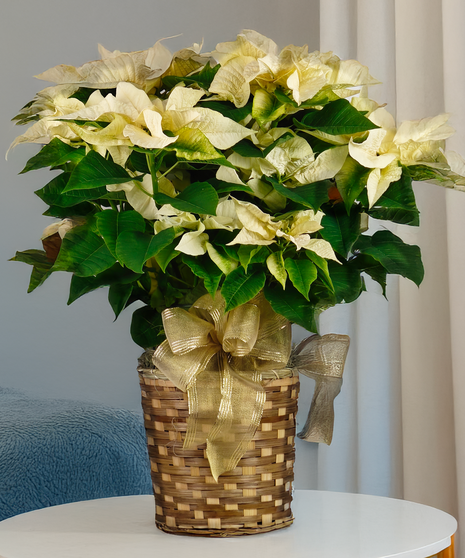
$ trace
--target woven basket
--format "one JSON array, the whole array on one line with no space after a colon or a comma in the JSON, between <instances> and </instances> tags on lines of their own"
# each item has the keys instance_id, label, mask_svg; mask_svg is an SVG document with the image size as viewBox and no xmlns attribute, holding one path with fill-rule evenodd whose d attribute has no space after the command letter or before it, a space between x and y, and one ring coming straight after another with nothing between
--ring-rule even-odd
<instances>
[{"instance_id":1,"label":"woven basket","mask_svg":"<svg viewBox=\"0 0 465 558\"><path fill-rule=\"evenodd\" d=\"M187 396L157 371L139 367L142 401L156 507L155 521L158 528L166 532L180 534L222 537L261 533L285 527L291 524L293 520L291 509L293 479L295 425L299 384L298 378L291 370L284 370L263 376L266 400L262 421L247 451L235 469L220 476L218 484L213 479L203 445L194 450L183 450L182 446L187 426L188 406Z\"/></svg>"}]
</instances>

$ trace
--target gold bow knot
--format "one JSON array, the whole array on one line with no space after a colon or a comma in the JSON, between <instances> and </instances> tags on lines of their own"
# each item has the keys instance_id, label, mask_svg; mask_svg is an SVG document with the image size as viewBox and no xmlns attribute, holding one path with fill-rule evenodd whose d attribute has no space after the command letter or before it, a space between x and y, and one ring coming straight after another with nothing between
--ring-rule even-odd
<instances>
[{"instance_id":1,"label":"gold bow knot","mask_svg":"<svg viewBox=\"0 0 465 558\"><path fill-rule=\"evenodd\" d=\"M265 403L265 394L262 384L262 371L286 368L290 356L291 340L291 325L285 318L275 313L261 293L249 302L225 313L226 302L219 292L213 297L206 295L197 300L189 310L175 307L162 311L163 323L167 339L158 347L153 356L153 362L176 386L188 395L189 415L183 448L189 449L207 442L206 453L213 476L216 481L221 474L234 468L246 451L260 423Z\"/></svg>"}]
</instances>

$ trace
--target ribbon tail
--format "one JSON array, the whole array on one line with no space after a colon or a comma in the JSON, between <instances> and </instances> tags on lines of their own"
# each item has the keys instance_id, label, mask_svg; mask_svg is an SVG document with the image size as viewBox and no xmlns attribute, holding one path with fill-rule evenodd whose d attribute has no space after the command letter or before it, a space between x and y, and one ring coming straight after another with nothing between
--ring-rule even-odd
<instances>
[{"instance_id":1,"label":"ribbon tail","mask_svg":"<svg viewBox=\"0 0 465 558\"><path fill-rule=\"evenodd\" d=\"M187 420L187 429L183 447L187 449L195 447L206 442L207 436L217 417L221 398L221 388L218 367L218 353L220 349L218 345L212 344L194 349L187 353L177 355L172 352L168 339L158 347L153 356L153 361L156 367L164 373L178 388L187 393L188 399L189 416Z\"/></svg>"},{"instance_id":2,"label":"ribbon tail","mask_svg":"<svg viewBox=\"0 0 465 558\"><path fill-rule=\"evenodd\" d=\"M235 468L240 460L247 450L260 423L264 407L266 395L261 383L261 373L257 371L235 371L226 362L222 371L221 400L217 421L207 437L207 457L209 461L213 477L217 483L220 475Z\"/></svg>"},{"instance_id":3,"label":"ribbon tail","mask_svg":"<svg viewBox=\"0 0 465 558\"><path fill-rule=\"evenodd\" d=\"M314 393L311 405L307 419L302 431L298 433L298 437L309 442L325 443L330 446L333 437L334 417L334 400L341 390L342 382L342 378L332 377L322 378L315 375L311 375L316 381Z\"/></svg>"},{"instance_id":4,"label":"ribbon tail","mask_svg":"<svg viewBox=\"0 0 465 558\"><path fill-rule=\"evenodd\" d=\"M207 441L207 437L215 424L219 413L221 401L221 377L217 368L205 370L198 374L187 390L188 400L189 415L187 419L187 429L184 441L183 448L188 449L195 448ZM218 359L214 357L210 362L216 362Z\"/></svg>"},{"instance_id":5,"label":"ribbon tail","mask_svg":"<svg viewBox=\"0 0 465 558\"><path fill-rule=\"evenodd\" d=\"M343 372L350 341L349 337L345 335L327 334L323 336L314 335L301 342L291 354L291 365L297 368L300 372L316 381L314 393L306 424L297 437L310 442L322 442L330 445L332 440L334 423L334 400L341 390Z\"/></svg>"}]
</instances>

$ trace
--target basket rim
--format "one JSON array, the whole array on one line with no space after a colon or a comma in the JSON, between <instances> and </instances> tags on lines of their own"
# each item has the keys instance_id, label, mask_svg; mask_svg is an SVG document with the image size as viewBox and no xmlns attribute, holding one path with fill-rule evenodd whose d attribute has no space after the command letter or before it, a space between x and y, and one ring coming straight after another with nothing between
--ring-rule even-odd
<instances>
[{"instance_id":1,"label":"basket rim","mask_svg":"<svg viewBox=\"0 0 465 558\"><path fill-rule=\"evenodd\" d=\"M276 370L275 369L262 371L261 370L262 380L271 380L275 379L277 380L291 377L298 376L298 371L294 368L284 368ZM148 379L161 380L170 380L167 376L157 368L146 368L138 365L137 370L140 376Z\"/></svg>"}]
</instances>

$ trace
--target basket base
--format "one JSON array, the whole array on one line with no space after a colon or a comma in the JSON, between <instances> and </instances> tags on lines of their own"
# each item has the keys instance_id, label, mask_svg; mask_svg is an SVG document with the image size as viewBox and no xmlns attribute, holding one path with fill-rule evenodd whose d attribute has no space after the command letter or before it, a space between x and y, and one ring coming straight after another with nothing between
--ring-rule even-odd
<instances>
[{"instance_id":1,"label":"basket base","mask_svg":"<svg viewBox=\"0 0 465 558\"><path fill-rule=\"evenodd\" d=\"M210 537L223 538L240 536L245 535L253 535L270 532L279 529L289 527L293 522L295 518L291 517L277 524L268 526L253 528L229 529L196 529L177 527L171 527L159 522L156 522L156 527L164 532L171 534L189 536Z\"/></svg>"}]
</instances>

